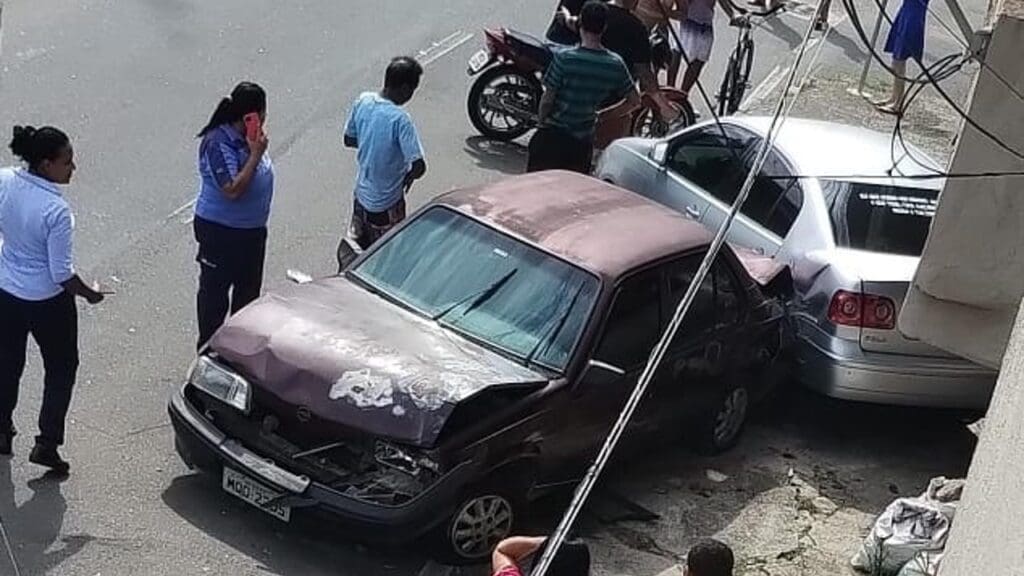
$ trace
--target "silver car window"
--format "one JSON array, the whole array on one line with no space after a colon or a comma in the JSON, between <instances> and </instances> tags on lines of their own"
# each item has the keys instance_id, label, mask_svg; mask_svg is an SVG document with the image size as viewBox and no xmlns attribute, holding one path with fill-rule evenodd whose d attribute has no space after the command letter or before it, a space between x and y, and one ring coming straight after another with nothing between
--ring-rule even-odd
<instances>
[{"instance_id":1,"label":"silver car window","mask_svg":"<svg viewBox=\"0 0 1024 576\"><path fill-rule=\"evenodd\" d=\"M769 153L761 172L755 180L754 186L748 199L741 210L743 214L750 218L772 233L781 238L785 238L793 225L802 207L803 201L803 192L799 181L779 154L773 151ZM749 170L752 166L749 157L745 169Z\"/></svg>"},{"instance_id":2,"label":"silver car window","mask_svg":"<svg viewBox=\"0 0 1024 576\"><path fill-rule=\"evenodd\" d=\"M900 187L864 183L821 180L822 187L831 205L830 214L837 246L869 251L911 256L921 255L937 205L938 191L932 190Z\"/></svg>"},{"instance_id":3,"label":"silver car window","mask_svg":"<svg viewBox=\"0 0 1024 576\"><path fill-rule=\"evenodd\" d=\"M753 134L733 126L724 125L722 130L714 124L683 134L672 143L667 162L667 168L704 190L725 204L731 204L735 198L746 174L743 164L743 158L752 142L756 139Z\"/></svg>"}]
</instances>

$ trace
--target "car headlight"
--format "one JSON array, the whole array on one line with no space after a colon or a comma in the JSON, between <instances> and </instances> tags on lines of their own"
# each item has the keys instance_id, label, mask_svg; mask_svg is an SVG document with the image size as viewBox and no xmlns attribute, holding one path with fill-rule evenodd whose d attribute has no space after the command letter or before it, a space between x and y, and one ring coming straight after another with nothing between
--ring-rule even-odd
<instances>
[{"instance_id":1,"label":"car headlight","mask_svg":"<svg viewBox=\"0 0 1024 576\"><path fill-rule=\"evenodd\" d=\"M225 403L236 408L244 413L248 413L251 405L251 396L250 385L244 378L206 356L200 356L196 361L192 369L189 379L189 383L196 388Z\"/></svg>"}]
</instances>

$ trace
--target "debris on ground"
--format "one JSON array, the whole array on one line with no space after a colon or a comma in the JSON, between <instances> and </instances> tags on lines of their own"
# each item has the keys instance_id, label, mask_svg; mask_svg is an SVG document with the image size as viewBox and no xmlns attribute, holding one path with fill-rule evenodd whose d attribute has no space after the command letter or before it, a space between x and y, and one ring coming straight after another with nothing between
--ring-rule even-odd
<instances>
[{"instance_id":1,"label":"debris on ground","mask_svg":"<svg viewBox=\"0 0 1024 576\"><path fill-rule=\"evenodd\" d=\"M964 485L964 480L949 480L944 477L932 478L927 491L917 498L899 498L891 503L879 517L859 550L851 562L855 568L869 574L897 574L904 576L919 574L935 576Z\"/></svg>"}]
</instances>

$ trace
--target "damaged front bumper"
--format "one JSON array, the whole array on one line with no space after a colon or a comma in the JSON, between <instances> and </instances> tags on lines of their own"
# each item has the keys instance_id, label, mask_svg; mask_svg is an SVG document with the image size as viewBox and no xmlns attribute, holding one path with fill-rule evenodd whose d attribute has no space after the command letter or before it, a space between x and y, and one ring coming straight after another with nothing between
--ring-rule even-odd
<instances>
[{"instance_id":1,"label":"damaged front bumper","mask_svg":"<svg viewBox=\"0 0 1024 576\"><path fill-rule=\"evenodd\" d=\"M179 389L172 396L168 406L169 415L175 431L175 448L188 467L219 474L226 466L282 494L278 504L294 509L328 514L350 527L363 539L398 543L415 539L431 529L450 515L461 493L475 475L474 461L466 461L452 468L414 497L398 505L387 505L356 498L286 469L275 462L248 449L236 440L224 434L196 409Z\"/></svg>"}]
</instances>

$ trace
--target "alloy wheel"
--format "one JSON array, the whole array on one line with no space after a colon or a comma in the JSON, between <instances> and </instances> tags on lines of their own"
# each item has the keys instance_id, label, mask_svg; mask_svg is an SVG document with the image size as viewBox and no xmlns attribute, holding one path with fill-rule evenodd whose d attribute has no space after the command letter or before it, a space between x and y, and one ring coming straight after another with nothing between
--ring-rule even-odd
<instances>
[{"instance_id":1,"label":"alloy wheel","mask_svg":"<svg viewBox=\"0 0 1024 576\"><path fill-rule=\"evenodd\" d=\"M460 556L467 559L479 559L487 556L499 542L511 533L513 521L513 512L511 502L500 495L490 494L475 497L466 502L453 517L449 535L450 544L455 552Z\"/></svg>"},{"instance_id":2,"label":"alloy wheel","mask_svg":"<svg viewBox=\"0 0 1024 576\"><path fill-rule=\"evenodd\" d=\"M749 405L749 392L742 386L732 390L726 395L716 416L714 430L714 443L719 446L728 446L740 432L746 418Z\"/></svg>"}]
</instances>

